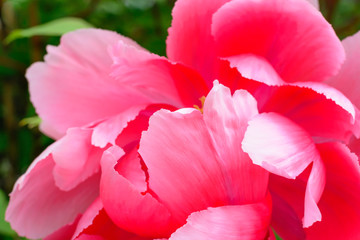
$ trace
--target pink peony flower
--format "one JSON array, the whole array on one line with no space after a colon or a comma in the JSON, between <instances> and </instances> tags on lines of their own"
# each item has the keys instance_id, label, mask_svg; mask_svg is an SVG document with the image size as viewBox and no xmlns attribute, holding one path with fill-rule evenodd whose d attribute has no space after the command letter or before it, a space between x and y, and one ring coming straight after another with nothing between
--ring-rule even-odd
<instances>
[{"instance_id":1,"label":"pink peony flower","mask_svg":"<svg viewBox=\"0 0 360 240\"><path fill-rule=\"evenodd\" d=\"M315 7L303 0L240 0L226 1L178 0L173 11L173 20L167 43L168 59L149 53L131 40L105 30L80 30L64 35L59 47L49 47L45 62L32 64L27 73L32 100L42 121L41 130L58 140L39 156L15 185L5 217L18 233L29 238L66 239L255 239L274 238L272 228L284 239L359 239L360 235L356 228L360 223L360 169L355 146L359 135L356 95L349 86L356 85L356 55L352 56L352 50L358 46L355 40L348 46L349 39L344 41L346 52L333 30ZM204 106L200 100L202 96L206 96ZM352 153L346 144L356 153Z\"/></svg>"}]
</instances>

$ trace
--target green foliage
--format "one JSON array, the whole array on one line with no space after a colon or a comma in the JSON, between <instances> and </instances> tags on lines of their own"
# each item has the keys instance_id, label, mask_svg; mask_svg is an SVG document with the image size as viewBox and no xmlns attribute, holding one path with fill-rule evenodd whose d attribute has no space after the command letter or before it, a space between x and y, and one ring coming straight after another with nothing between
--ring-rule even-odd
<instances>
[{"instance_id":1,"label":"green foliage","mask_svg":"<svg viewBox=\"0 0 360 240\"><path fill-rule=\"evenodd\" d=\"M33 116L35 117L30 117L22 119L19 123L20 126L27 126L31 129L39 126L41 122L41 119L37 116Z\"/></svg>"},{"instance_id":2,"label":"green foliage","mask_svg":"<svg viewBox=\"0 0 360 240\"><path fill-rule=\"evenodd\" d=\"M5 212L7 204L7 200L6 196L3 191L0 190L0 234L7 236L15 236L16 234L11 228L9 223L4 220L5 216Z\"/></svg>"},{"instance_id":3,"label":"green foliage","mask_svg":"<svg viewBox=\"0 0 360 240\"><path fill-rule=\"evenodd\" d=\"M282 240L282 237L281 239L277 233L276 233L274 229L273 228L273 232L275 236L276 240Z\"/></svg>"},{"instance_id":4,"label":"green foliage","mask_svg":"<svg viewBox=\"0 0 360 240\"><path fill-rule=\"evenodd\" d=\"M68 32L83 28L89 28L94 27L82 19L70 17L64 18L54 20L50 22L25 29L17 29L12 31L5 39L5 43L8 44L13 41L20 38L24 38L36 36L60 36Z\"/></svg>"}]
</instances>

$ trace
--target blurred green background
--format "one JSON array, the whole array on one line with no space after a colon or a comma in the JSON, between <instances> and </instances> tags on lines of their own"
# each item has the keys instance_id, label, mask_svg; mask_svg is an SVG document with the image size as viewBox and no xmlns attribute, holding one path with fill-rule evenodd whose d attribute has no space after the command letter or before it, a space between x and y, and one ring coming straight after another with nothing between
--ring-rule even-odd
<instances>
[{"instance_id":1,"label":"blurred green background","mask_svg":"<svg viewBox=\"0 0 360 240\"><path fill-rule=\"evenodd\" d=\"M37 127L38 122L34 108L29 100L26 80L24 76L27 67L33 62L42 60L45 50L45 46L49 44L55 45L59 44L59 36L64 32L78 28L91 26L113 30L131 38L150 51L165 56L165 41L167 34L167 29L171 23L171 13L175 0L0 0L0 89L1 93L0 114L0 239L21 239L9 227L4 221L4 213L8 199L8 194L17 178L24 172L32 161L52 140L41 134ZM326 18L334 27L338 35L342 39L357 32L360 28L360 0L320 0L321 11Z\"/></svg>"}]
</instances>

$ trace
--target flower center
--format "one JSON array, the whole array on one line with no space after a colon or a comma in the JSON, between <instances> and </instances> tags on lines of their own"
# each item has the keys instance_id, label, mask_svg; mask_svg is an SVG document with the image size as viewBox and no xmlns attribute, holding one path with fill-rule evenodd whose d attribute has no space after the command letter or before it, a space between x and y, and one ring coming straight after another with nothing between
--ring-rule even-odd
<instances>
[{"instance_id":1,"label":"flower center","mask_svg":"<svg viewBox=\"0 0 360 240\"><path fill-rule=\"evenodd\" d=\"M197 105L193 105L194 108L198 110L202 113L203 113L204 102L205 102L206 97L204 96L200 97L199 99L201 103L201 107L200 107Z\"/></svg>"}]
</instances>

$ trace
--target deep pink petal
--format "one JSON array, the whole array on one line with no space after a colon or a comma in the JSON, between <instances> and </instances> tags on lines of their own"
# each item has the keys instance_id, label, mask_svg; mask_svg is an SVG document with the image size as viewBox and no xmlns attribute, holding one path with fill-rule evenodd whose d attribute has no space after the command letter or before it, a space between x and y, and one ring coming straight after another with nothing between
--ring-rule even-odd
<instances>
[{"instance_id":1,"label":"deep pink petal","mask_svg":"<svg viewBox=\"0 0 360 240\"><path fill-rule=\"evenodd\" d=\"M204 78L207 82L209 87L217 77L221 62L217 59L216 50L214 47L214 41L211 33L212 15L225 3L230 0L211 0L213 1L197 0L190 1L184 0L178 0L175 5L172 14L173 18L172 25L169 29L169 35L167 41L167 55L169 59L177 62L181 62L197 70Z\"/></svg>"},{"instance_id":2,"label":"deep pink petal","mask_svg":"<svg viewBox=\"0 0 360 240\"><path fill-rule=\"evenodd\" d=\"M306 239L305 230L304 232L303 225L301 219L294 210L291 205L279 196L276 192L271 192L272 200L272 214L271 225L275 230L278 235L283 239L304 240ZM302 201L300 204L302 205Z\"/></svg>"},{"instance_id":3,"label":"deep pink petal","mask_svg":"<svg viewBox=\"0 0 360 240\"><path fill-rule=\"evenodd\" d=\"M338 74L325 82L339 90L343 93L360 109L360 94L359 96L360 88L360 83L359 79L360 73L359 63L360 51L360 31L352 36L348 37L342 41L343 47L344 45L346 55L346 59L340 70Z\"/></svg>"},{"instance_id":4,"label":"deep pink petal","mask_svg":"<svg viewBox=\"0 0 360 240\"><path fill-rule=\"evenodd\" d=\"M112 240L116 239L127 240L150 240L149 238L145 238L126 231L117 227L111 220L103 209L99 211L99 212L93 220L92 224L85 229L83 231L75 240Z\"/></svg>"},{"instance_id":5,"label":"deep pink petal","mask_svg":"<svg viewBox=\"0 0 360 240\"><path fill-rule=\"evenodd\" d=\"M320 200L318 204L322 217L321 221L315 223L310 227L305 229L306 233L306 239L356 239L360 237L356 226L359 226L360 212L359 205L360 197L359 193L360 183L360 169L357 156L349 151L345 145L338 143L325 143L317 145L325 167L326 173L326 182L324 190ZM289 180L275 176L271 176L269 181L270 189L286 201L296 212L300 219L303 215L303 210L302 200L304 196L307 175L303 175L295 180Z\"/></svg>"},{"instance_id":6,"label":"deep pink petal","mask_svg":"<svg viewBox=\"0 0 360 240\"><path fill-rule=\"evenodd\" d=\"M103 208L100 198L98 198L86 211L81 218L77 226L76 231L71 239L83 240L87 239L98 240L110 240L114 239L135 240L145 240L145 238L140 237L126 231L117 227L111 220L107 215Z\"/></svg>"},{"instance_id":7,"label":"deep pink petal","mask_svg":"<svg viewBox=\"0 0 360 240\"><path fill-rule=\"evenodd\" d=\"M172 105L177 107L190 106L197 104L198 100L201 96L206 95L209 90L201 75L195 71L179 63L173 63L163 57L158 56L154 54L146 53L129 45L125 45L121 41L110 49L114 63L111 74L118 83L128 88L135 89L152 103L162 103Z\"/></svg>"},{"instance_id":8,"label":"deep pink petal","mask_svg":"<svg viewBox=\"0 0 360 240\"><path fill-rule=\"evenodd\" d=\"M271 216L271 204L265 202L243 205L226 206L214 208L209 208L205 210L191 214L188 218L186 224L170 236L170 240L186 240L190 239L205 240L218 240L227 239L231 240L246 239L250 240L261 239L265 239L266 235L268 234Z\"/></svg>"},{"instance_id":9,"label":"deep pink petal","mask_svg":"<svg viewBox=\"0 0 360 240\"><path fill-rule=\"evenodd\" d=\"M356 115L355 108L351 101L339 91L335 88L334 88L322 83L312 82L308 82L304 83L296 83L293 85L297 86L309 88L319 93L324 95L327 99L334 101L337 105L341 107L350 114L353 119L352 124L353 122L354 124Z\"/></svg>"},{"instance_id":10,"label":"deep pink petal","mask_svg":"<svg viewBox=\"0 0 360 240\"><path fill-rule=\"evenodd\" d=\"M184 109L180 112L170 112L165 110L161 110L157 112L150 118L149 129L143 133L139 151L149 171L149 186L169 210L180 225L184 224L188 215L192 212L204 209L210 206L214 207L224 205L228 203L228 199L226 190L222 183L224 177L221 172L220 164L216 160L216 152L213 145L200 112L194 109Z\"/></svg>"},{"instance_id":11,"label":"deep pink petal","mask_svg":"<svg viewBox=\"0 0 360 240\"><path fill-rule=\"evenodd\" d=\"M125 154L119 147L113 146L104 153L101 163L102 171L100 194L105 210L114 223L119 227L130 232L132 232L142 236L161 237L170 235L170 233L175 229L171 222L171 216L165 207L159 202L149 193L143 193L139 191L138 185L136 186L117 171L114 169L118 161L138 161L138 168L141 169L139 158L120 158Z\"/></svg>"},{"instance_id":12,"label":"deep pink petal","mask_svg":"<svg viewBox=\"0 0 360 240\"><path fill-rule=\"evenodd\" d=\"M169 209L174 217L180 224L184 224L185 220L190 213L211 207L215 207L230 204L241 204L255 201L264 197L267 185L267 173L251 163L247 155L241 151L240 146L243 135L247 125L247 120L257 113L255 100L246 91L240 91L231 96L230 90L216 83L205 102L204 111L204 116L198 111L194 109L184 109L174 112L163 110L156 112L150 119L149 128L142 136L139 151L149 171L149 187Z\"/></svg>"},{"instance_id":13,"label":"deep pink petal","mask_svg":"<svg viewBox=\"0 0 360 240\"><path fill-rule=\"evenodd\" d=\"M303 128L313 137L321 141L328 139L338 139L344 141L348 141L350 136L357 131L357 123L354 124L353 111L354 109L346 98L334 89L332 89L322 84L309 84L311 83L302 84L296 83L299 85L309 85L309 87L291 86L272 87L262 86L256 88L252 92L259 104L259 112L275 112L285 116L295 122Z\"/></svg>"},{"instance_id":14,"label":"deep pink petal","mask_svg":"<svg viewBox=\"0 0 360 240\"><path fill-rule=\"evenodd\" d=\"M344 51L339 40L331 26L324 18L318 10L305 1L299 0L251 0L247 1L239 0L235 0L225 4L214 14L213 21L212 30L220 56L225 57L236 56L242 54L254 54L265 58L274 68L285 82L314 81L322 81L336 74L340 68L341 64L344 60Z\"/></svg>"},{"instance_id":15,"label":"deep pink petal","mask_svg":"<svg viewBox=\"0 0 360 240\"><path fill-rule=\"evenodd\" d=\"M54 179L57 187L58 187L62 190L67 191L72 189L85 180L96 173L100 170L100 160L104 149L102 149L95 147L91 144L92 129L84 128L70 128L67 132L67 134L56 143L56 146L52 152L52 156L55 163L53 171Z\"/></svg>"},{"instance_id":16,"label":"deep pink petal","mask_svg":"<svg viewBox=\"0 0 360 240\"><path fill-rule=\"evenodd\" d=\"M318 204L322 215L322 221L316 223L311 227L306 229L307 239L335 239L360 239L360 233L358 227L360 224L360 208L359 204L360 200L360 169L357 156L349 151L346 146L339 143L326 143L317 145L326 169L326 185L322 196Z\"/></svg>"},{"instance_id":17,"label":"deep pink petal","mask_svg":"<svg viewBox=\"0 0 360 240\"><path fill-rule=\"evenodd\" d=\"M87 227L91 226L95 218L103 208L103 205L100 199L101 198L97 198L88 208L85 212L80 219L72 236L72 239L76 239Z\"/></svg>"},{"instance_id":18,"label":"deep pink petal","mask_svg":"<svg viewBox=\"0 0 360 240\"><path fill-rule=\"evenodd\" d=\"M6 214L6 220L10 222L12 227L19 235L31 238L43 238L64 226L73 222L78 215L86 210L86 209L96 197L99 193L99 189L98 185L99 179L99 174L96 174L84 181L70 191L62 191L56 185L52 174L55 163L50 153L56 145L52 145L41 155L34 162L29 168L27 172L17 181L11 194L8 208Z\"/></svg>"}]
</instances>

